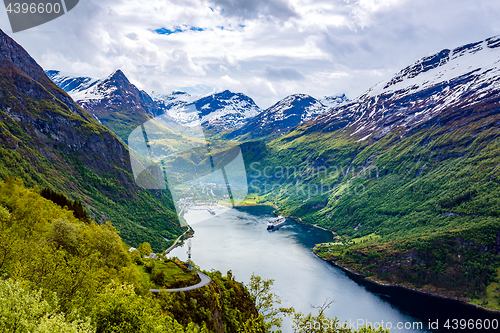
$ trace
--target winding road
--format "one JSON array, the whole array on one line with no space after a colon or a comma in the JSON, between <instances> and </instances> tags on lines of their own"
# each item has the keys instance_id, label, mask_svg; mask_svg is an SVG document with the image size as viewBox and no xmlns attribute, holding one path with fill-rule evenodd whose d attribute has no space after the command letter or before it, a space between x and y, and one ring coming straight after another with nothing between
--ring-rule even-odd
<instances>
[{"instance_id":1,"label":"winding road","mask_svg":"<svg viewBox=\"0 0 500 333\"><path fill-rule=\"evenodd\" d=\"M206 275L200 272L197 272L201 280L198 284L191 286L181 288L171 289L150 289L150 292L157 294L161 291L159 290L170 292L182 292L194 290L205 286L211 282L211 279Z\"/></svg>"},{"instance_id":2,"label":"winding road","mask_svg":"<svg viewBox=\"0 0 500 333\"><path fill-rule=\"evenodd\" d=\"M184 235L191 230L191 228L188 224L188 229L181 235L176 239L172 246L171 246L166 250L164 252L165 255L169 253L172 249L176 247L177 244Z\"/></svg>"}]
</instances>

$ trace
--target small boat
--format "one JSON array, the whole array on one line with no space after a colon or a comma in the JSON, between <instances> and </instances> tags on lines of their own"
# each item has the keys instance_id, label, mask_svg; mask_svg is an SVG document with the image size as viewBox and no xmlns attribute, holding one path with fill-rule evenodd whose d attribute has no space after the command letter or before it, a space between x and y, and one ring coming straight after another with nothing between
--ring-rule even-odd
<instances>
[{"instance_id":1,"label":"small boat","mask_svg":"<svg viewBox=\"0 0 500 333\"><path fill-rule=\"evenodd\" d=\"M211 208L207 208L207 210L210 214L215 215L216 215L215 211L210 207Z\"/></svg>"},{"instance_id":2,"label":"small boat","mask_svg":"<svg viewBox=\"0 0 500 333\"><path fill-rule=\"evenodd\" d=\"M268 223L267 228L267 230L276 230L280 227L286 223L286 218L283 216L278 216L278 217Z\"/></svg>"}]
</instances>

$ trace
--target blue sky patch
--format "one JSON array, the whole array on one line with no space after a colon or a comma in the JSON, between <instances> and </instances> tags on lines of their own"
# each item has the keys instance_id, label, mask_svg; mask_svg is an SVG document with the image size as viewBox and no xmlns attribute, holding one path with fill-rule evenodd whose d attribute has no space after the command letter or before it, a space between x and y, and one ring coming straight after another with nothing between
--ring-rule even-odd
<instances>
[{"instance_id":1,"label":"blue sky patch","mask_svg":"<svg viewBox=\"0 0 500 333\"><path fill-rule=\"evenodd\" d=\"M188 31L201 32L209 30L215 30L213 29L208 29L192 26L186 25L182 25L184 26L176 26L170 29L165 28L165 27L153 30L150 30L158 34L163 35L171 35L171 34L187 32ZM238 24L235 30L235 27L230 25L228 27L222 26L217 26L216 29L218 29L228 31L233 31L237 30L244 29L246 26L242 24Z\"/></svg>"},{"instance_id":2,"label":"blue sky patch","mask_svg":"<svg viewBox=\"0 0 500 333\"><path fill-rule=\"evenodd\" d=\"M161 28L153 30L155 33L163 35L168 35L176 33L181 33L187 31L192 31L201 32L205 30L205 29L197 27L184 25L183 27L179 27L179 26L172 28L174 29Z\"/></svg>"}]
</instances>

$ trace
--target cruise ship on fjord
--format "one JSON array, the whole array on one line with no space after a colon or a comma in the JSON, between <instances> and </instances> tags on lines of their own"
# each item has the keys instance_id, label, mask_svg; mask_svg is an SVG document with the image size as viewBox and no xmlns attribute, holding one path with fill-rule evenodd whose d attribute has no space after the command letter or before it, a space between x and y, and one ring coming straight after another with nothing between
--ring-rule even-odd
<instances>
[{"instance_id":1,"label":"cruise ship on fjord","mask_svg":"<svg viewBox=\"0 0 500 333\"><path fill-rule=\"evenodd\" d=\"M268 223L267 228L267 230L275 230L286 223L286 218L283 216L278 216L278 217Z\"/></svg>"}]
</instances>

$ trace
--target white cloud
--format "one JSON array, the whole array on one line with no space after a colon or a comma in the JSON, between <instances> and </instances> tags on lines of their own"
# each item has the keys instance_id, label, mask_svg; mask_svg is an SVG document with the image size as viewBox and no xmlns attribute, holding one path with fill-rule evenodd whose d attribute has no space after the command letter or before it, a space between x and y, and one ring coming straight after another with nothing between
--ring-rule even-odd
<instances>
[{"instance_id":1,"label":"white cloud","mask_svg":"<svg viewBox=\"0 0 500 333\"><path fill-rule=\"evenodd\" d=\"M303 74L299 71L293 68L289 67L277 67L266 65L264 69L264 76L272 80L285 80L289 81L304 80L305 78Z\"/></svg>"},{"instance_id":2,"label":"white cloud","mask_svg":"<svg viewBox=\"0 0 500 333\"><path fill-rule=\"evenodd\" d=\"M254 0L250 1L246 0L208 0L207 2L223 15L245 19L254 19L258 18L263 19L267 19L271 18L285 21L293 17L299 17L299 14L290 1L286 0Z\"/></svg>"},{"instance_id":3,"label":"white cloud","mask_svg":"<svg viewBox=\"0 0 500 333\"><path fill-rule=\"evenodd\" d=\"M500 34L500 2L496 0L287 0L147 0L83 0L69 13L49 23L27 31L10 35L23 46L45 69L55 69L103 78L119 68L137 85L149 91L169 92L176 89L207 92L228 89L248 94L262 107L267 107L291 93L307 93L315 97L345 93L352 99L373 85L427 54ZM0 15L0 28L9 33L7 15L2 11ZM163 28L183 31L167 35L156 34L154 30Z\"/></svg>"}]
</instances>

